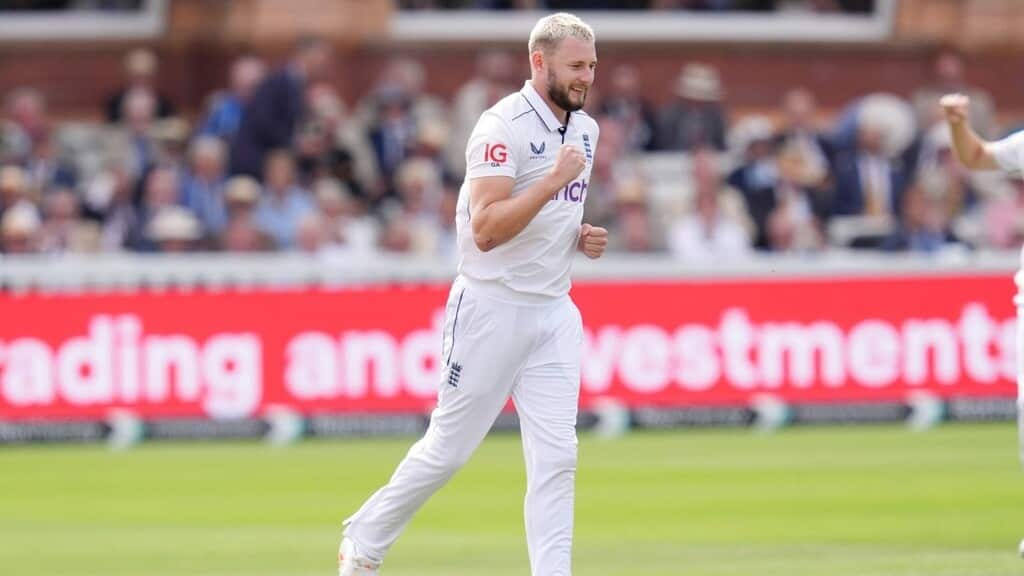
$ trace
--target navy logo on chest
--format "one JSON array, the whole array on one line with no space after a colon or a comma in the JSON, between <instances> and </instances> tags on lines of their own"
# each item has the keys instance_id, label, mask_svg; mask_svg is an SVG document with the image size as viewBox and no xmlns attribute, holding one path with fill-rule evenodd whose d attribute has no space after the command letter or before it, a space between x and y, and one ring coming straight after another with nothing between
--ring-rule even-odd
<instances>
[{"instance_id":1,"label":"navy logo on chest","mask_svg":"<svg viewBox=\"0 0 1024 576\"><path fill-rule=\"evenodd\" d=\"M538 145L530 141L530 147L532 154L529 159L541 159L545 158L546 142L542 141Z\"/></svg>"}]
</instances>

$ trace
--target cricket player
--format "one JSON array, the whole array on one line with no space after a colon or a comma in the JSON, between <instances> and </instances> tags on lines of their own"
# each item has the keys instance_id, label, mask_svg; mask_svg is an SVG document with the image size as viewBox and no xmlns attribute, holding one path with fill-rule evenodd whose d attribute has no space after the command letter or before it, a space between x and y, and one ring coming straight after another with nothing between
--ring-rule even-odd
<instances>
[{"instance_id":1,"label":"cricket player","mask_svg":"<svg viewBox=\"0 0 1024 576\"><path fill-rule=\"evenodd\" d=\"M949 94L942 97L940 102L951 132L953 146L959 160L967 168L973 170L994 170L1001 169L1005 171L1020 174L1024 169L1024 132L1019 132L997 141L987 142L976 133L967 122L969 101L968 96L961 94Z\"/></svg>"},{"instance_id":2,"label":"cricket player","mask_svg":"<svg viewBox=\"0 0 1024 576\"><path fill-rule=\"evenodd\" d=\"M991 170L1000 169L1018 176L1024 175L1024 131L1019 131L995 142L987 142L978 135L967 122L969 98L962 94L950 94L941 98L940 102L952 135L952 142L958 158L965 167L974 170ZM1017 410L1020 459L1024 464L1024 374L1018 369L1018 387ZM1020 304L1018 304L1018 356L1024 339L1024 321L1021 317ZM1019 546L1021 555L1024 556L1024 539ZM1019 271L1016 280L1020 291L1021 282ZM1021 257L1024 264L1024 248Z\"/></svg>"},{"instance_id":3,"label":"cricket player","mask_svg":"<svg viewBox=\"0 0 1024 576\"><path fill-rule=\"evenodd\" d=\"M532 576L571 576L575 474L577 459L576 419L579 390L582 325L579 311L569 297L571 264L577 251L598 259L607 246L607 230L581 222L599 135L597 123L581 110L595 78L596 55L594 30L574 15L558 13L538 20L528 41L531 77L518 92L509 95L482 114L467 144L467 174L457 203L458 273L448 298L440 361L444 369L436 406L424 437L414 444L389 481L346 521L339 553L340 576L377 575L385 555L417 510L469 459L511 396L520 419L527 478L524 517Z\"/></svg>"}]
</instances>

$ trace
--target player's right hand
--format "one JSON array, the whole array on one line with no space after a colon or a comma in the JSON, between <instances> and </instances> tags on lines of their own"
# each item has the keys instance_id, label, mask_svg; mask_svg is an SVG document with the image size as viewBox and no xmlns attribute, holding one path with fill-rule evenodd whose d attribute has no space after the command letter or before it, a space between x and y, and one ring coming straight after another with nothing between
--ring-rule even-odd
<instances>
[{"instance_id":1,"label":"player's right hand","mask_svg":"<svg viewBox=\"0 0 1024 576\"><path fill-rule=\"evenodd\" d=\"M967 117L969 101L969 97L963 94L947 94L940 99L940 104L947 121L951 124L959 124L965 121Z\"/></svg>"},{"instance_id":2,"label":"player's right hand","mask_svg":"<svg viewBox=\"0 0 1024 576\"><path fill-rule=\"evenodd\" d=\"M576 147L568 144L563 144L559 150L554 165L549 173L559 189L568 184L580 175L585 166L586 162L583 152Z\"/></svg>"}]
</instances>

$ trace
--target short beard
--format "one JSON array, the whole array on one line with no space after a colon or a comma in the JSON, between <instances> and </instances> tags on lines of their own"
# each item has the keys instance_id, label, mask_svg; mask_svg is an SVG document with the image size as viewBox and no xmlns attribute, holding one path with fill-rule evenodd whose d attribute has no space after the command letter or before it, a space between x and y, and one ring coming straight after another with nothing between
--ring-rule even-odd
<instances>
[{"instance_id":1,"label":"short beard","mask_svg":"<svg viewBox=\"0 0 1024 576\"><path fill-rule=\"evenodd\" d=\"M570 99L569 88L561 89L558 86L553 71L549 70L548 77L548 96L557 106L568 112L573 112L582 109L585 102L585 92L581 104L576 104Z\"/></svg>"}]
</instances>

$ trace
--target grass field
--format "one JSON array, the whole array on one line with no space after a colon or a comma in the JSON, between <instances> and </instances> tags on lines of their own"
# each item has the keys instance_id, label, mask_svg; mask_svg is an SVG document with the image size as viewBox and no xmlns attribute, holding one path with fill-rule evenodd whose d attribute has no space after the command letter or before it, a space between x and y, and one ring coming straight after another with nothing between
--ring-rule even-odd
<instances>
[{"instance_id":1,"label":"grass field","mask_svg":"<svg viewBox=\"0 0 1024 576\"><path fill-rule=\"evenodd\" d=\"M578 478L575 574L579 576L625 575L738 576L1006 576L1024 574L1024 561L1016 556L1017 543L1024 534L1024 473L1016 460L1016 435L1011 425L949 425L927 433L913 433L897 427L804 428L766 436L743 431L644 433L611 442L582 437ZM279 449L253 444L156 444L118 454L97 446L0 448L0 573L5 575L148 576L334 575L339 521L387 478L412 439L317 442ZM521 515L524 478L518 436L490 437L468 466L422 510L386 561L384 574L392 576L528 576Z\"/></svg>"}]
</instances>

